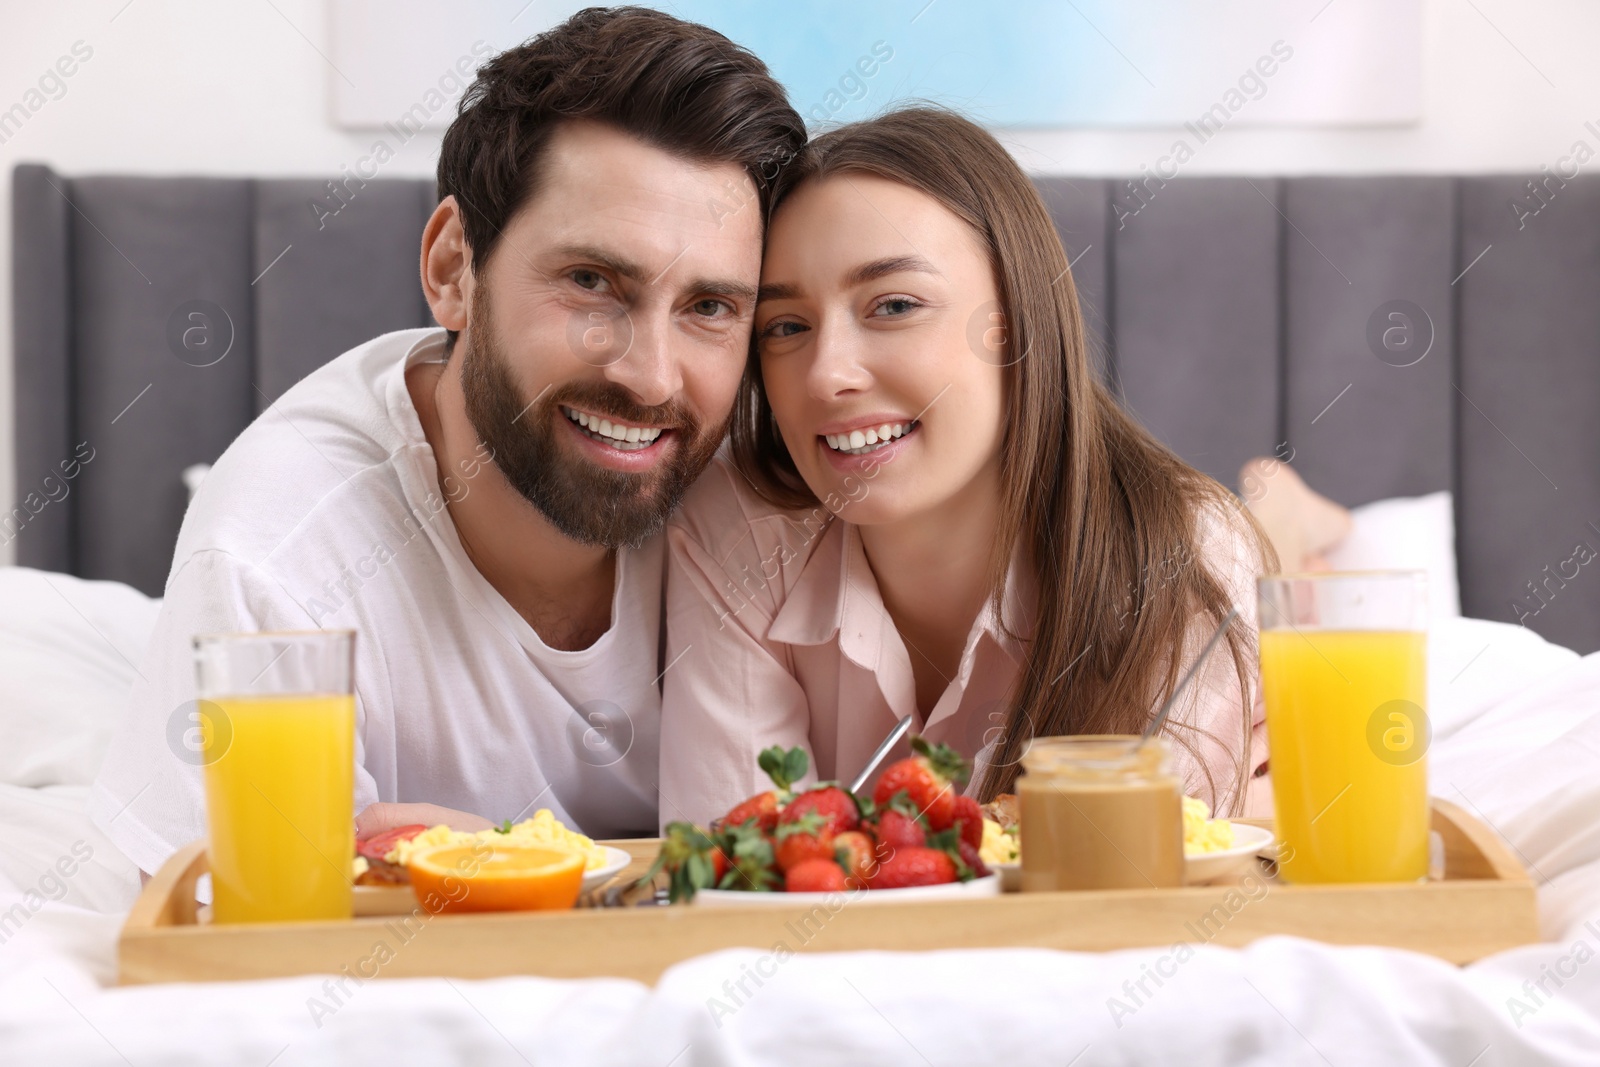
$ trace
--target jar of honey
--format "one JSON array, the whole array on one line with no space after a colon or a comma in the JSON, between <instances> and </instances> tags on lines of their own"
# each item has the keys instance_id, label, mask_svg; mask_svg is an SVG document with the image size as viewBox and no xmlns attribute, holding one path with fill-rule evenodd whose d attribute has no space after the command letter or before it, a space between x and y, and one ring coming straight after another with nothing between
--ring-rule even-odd
<instances>
[{"instance_id":1,"label":"jar of honey","mask_svg":"<svg viewBox=\"0 0 1600 1067\"><path fill-rule=\"evenodd\" d=\"M1184 868L1181 782L1175 773L1170 746L1159 737L1140 744L1136 736L1088 735L1035 739L1022 758L1024 774L1018 778L1022 891L1173 887L1183 885Z\"/></svg>"}]
</instances>

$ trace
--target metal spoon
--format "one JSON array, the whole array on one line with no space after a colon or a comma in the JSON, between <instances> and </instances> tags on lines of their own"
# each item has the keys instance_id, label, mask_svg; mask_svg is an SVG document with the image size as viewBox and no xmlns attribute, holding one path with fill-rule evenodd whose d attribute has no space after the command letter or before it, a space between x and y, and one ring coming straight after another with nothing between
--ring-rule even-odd
<instances>
[{"instance_id":1,"label":"metal spoon","mask_svg":"<svg viewBox=\"0 0 1600 1067\"><path fill-rule=\"evenodd\" d=\"M873 753L865 766L851 782L849 788L851 793L859 793L873 773L887 755L906 734L912 724L912 716L908 714L900 719Z\"/></svg>"},{"instance_id":2,"label":"metal spoon","mask_svg":"<svg viewBox=\"0 0 1600 1067\"><path fill-rule=\"evenodd\" d=\"M1229 626L1239 614L1238 607L1233 607L1229 612L1189 669L1179 682L1163 705L1147 726L1137 744L1141 745L1153 738L1161 728L1180 695L1196 675L1212 653Z\"/></svg>"}]
</instances>

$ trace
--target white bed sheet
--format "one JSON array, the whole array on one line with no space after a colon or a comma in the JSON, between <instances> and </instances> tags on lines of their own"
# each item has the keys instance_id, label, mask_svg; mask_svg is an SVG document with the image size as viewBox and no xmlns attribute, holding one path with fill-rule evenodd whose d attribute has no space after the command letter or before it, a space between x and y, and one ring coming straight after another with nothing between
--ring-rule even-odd
<instances>
[{"instance_id":1,"label":"white bed sheet","mask_svg":"<svg viewBox=\"0 0 1600 1067\"><path fill-rule=\"evenodd\" d=\"M1600 1063L1600 791L1600 654L1581 659L1516 627L1470 620L1440 620L1431 647L1430 701L1436 722L1430 769L1436 793L1465 804L1506 835L1537 877L1546 940L1460 969L1417 954L1374 948L1336 948L1294 938L1268 938L1240 951L1199 946L1159 988L1132 989L1171 949L1092 954L1029 950L799 955L779 961L767 946L703 956L674 968L653 989L620 980L381 980L336 988L328 977L192 986L114 988L115 936L137 886L134 871L84 817L82 784L0 785L0 1062L90 1064L534 1063L653 1064L930 1063L1091 1064L1395 1063L1467 1066ZM42 877L75 846L93 853L60 888Z\"/></svg>"}]
</instances>

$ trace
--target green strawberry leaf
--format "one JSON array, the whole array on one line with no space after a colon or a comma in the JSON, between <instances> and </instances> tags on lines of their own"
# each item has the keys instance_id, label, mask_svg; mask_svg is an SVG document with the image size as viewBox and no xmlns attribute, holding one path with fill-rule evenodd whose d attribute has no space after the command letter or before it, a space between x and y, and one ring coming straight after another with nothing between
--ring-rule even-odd
<instances>
[{"instance_id":1,"label":"green strawberry leaf","mask_svg":"<svg viewBox=\"0 0 1600 1067\"><path fill-rule=\"evenodd\" d=\"M761 770L769 775L780 788L784 788L784 784L778 781L781 774L785 750L778 746L771 746L760 753L758 757L758 765Z\"/></svg>"},{"instance_id":2,"label":"green strawberry leaf","mask_svg":"<svg viewBox=\"0 0 1600 1067\"><path fill-rule=\"evenodd\" d=\"M929 827L928 822L923 812L911 798L908 790L902 789L894 793L882 810L893 810L912 819L925 828Z\"/></svg>"},{"instance_id":3,"label":"green strawberry leaf","mask_svg":"<svg viewBox=\"0 0 1600 1067\"><path fill-rule=\"evenodd\" d=\"M927 835L927 846L944 852L953 860L958 881L964 882L972 880L976 874L960 855L959 844L960 840L958 828L952 827L945 830Z\"/></svg>"},{"instance_id":4,"label":"green strawberry leaf","mask_svg":"<svg viewBox=\"0 0 1600 1067\"><path fill-rule=\"evenodd\" d=\"M668 873L669 899L674 903L692 898L695 892L711 883L714 870L708 851L717 846L706 833L692 823L679 821L667 824L660 851L641 883L652 882L663 870Z\"/></svg>"},{"instance_id":5,"label":"green strawberry leaf","mask_svg":"<svg viewBox=\"0 0 1600 1067\"><path fill-rule=\"evenodd\" d=\"M680 870L669 879L669 902L674 904L684 901L692 900L695 890L692 884L688 879L685 871Z\"/></svg>"},{"instance_id":6,"label":"green strawberry leaf","mask_svg":"<svg viewBox=\"0 0 1600 1067\"><path fill-rule=\"evenodd\" d=\"M877 816L877 808L870 795L866 794L847 793L855 801L860 821L869 821Z\"/></svg>"},{"instance_id":7,"label":"green strawberry leaf","mask_svg":"<svg viewBox=\"0 0 1600 1067\"><path fill-rule=\"evenodd\" d=\"M797 746L790 749L784 758L784 768L787 779L785 786L787 788L805 776L809 768L809 757L803 748Z\"/></svg>"},{"instance_id":8,"label":"green strawberry leaf","mask_svg":"<svg viewBox=\"0 0 1600 1067\"><path fill-rule=\"evenodd\" d=\"M911 744L913 752L927 760L934 772L948 781L957 785L964 785L970 777L971 767L969 762L954 749L942 743L930 745L923 736L912 737Z\"/></svg>"},{"instance_id":9,"label":"green strawberry leaf","mask_svg":"<svg viewBox=\"0 0 1600 1067\"><path fill-rule=\"evenodd\" d=\"M793 820L780 823L774 832L774 840L780 842L795 834L804 833L815 835L827 825L827 819L817 810L808 810Z\"/></svg>"},{"instance_id":10,"label":"green strawberry leaf","mask_svg":"<svg viewBox=\"0 0 1600 1067\"><path fill-rule=\"evenodd\" d=\"M809 759L804 749L798 746L786 750L779 746L771 746L760 753L758 757L758 765L769 777L780 791L788 791L794 783L804 776L809 767Z\"/></svg>"},{"instance_id":11,"label":"green strawberry leaf","mask_svg":"<svg viewBox=\"0 0 1600 1067\"><path fill-rule=\"evenodd\" d=\"M772 845L752 823L726 831L716 842L729 861L729 868L718 884L719 888L747 891L758 891L768 887L774 879L775 856Z\"/></svg>"},{"instance_id":12,"label":"green strawberry leaf","mask_svg":"<svg viewBox=\"0 0 1600 1067\"><path fill-rule=\"evenodd\" d=\"M734 841L732 854L735 859L748 860L771 859L773 855L772 844L758 832L739 834Z\"/></svg>"}]
</instances>

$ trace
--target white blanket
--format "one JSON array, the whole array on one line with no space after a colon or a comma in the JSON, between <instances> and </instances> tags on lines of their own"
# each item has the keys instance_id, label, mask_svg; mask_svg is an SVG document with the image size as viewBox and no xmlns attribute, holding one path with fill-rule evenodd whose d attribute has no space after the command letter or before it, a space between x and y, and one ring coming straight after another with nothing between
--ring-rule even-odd
<instances>
[{"instance_id":1,"label":"white blanket","mask_svg":"<svg viewBox=\"0 0 1600 1067\"><path fill-rule=\"evenodd\" d=\"M671 969L654 988L620 980L381 980L340 987L327 977L191 986L114 988L116 934L137 887L133 870L82 815L82 782L0 782L0 1063L131 1064L233 1063L282 1066L318 1063L608 1064L1001 1063L1020 1065L1374 1063L1467 1065L1600 1064L1600 882L1600 654L1581 659L1518 628L1468 619L1437 622L1431 648L1430 697L1435 729L1430 768L1435 793L1463 804L1504 833L1536 876L1546 941L1459 968L1416 954L1380 948L1336 948L1294 938L1268 938L1240 951L1198 946L1159 987L1146 977L1170 948L1094 954L1014 950L799 955L779 961L764 946L703 956ZM14 621L17 607L5 599L14 572L0 572L0 604ZM53 575L82 608L93 592Z\"/></svg>"}]
</instances>

